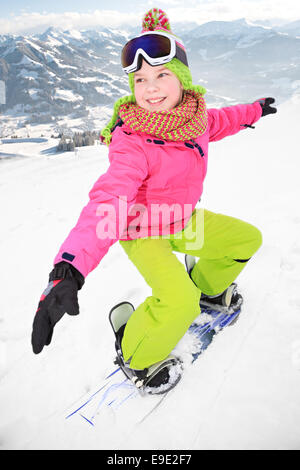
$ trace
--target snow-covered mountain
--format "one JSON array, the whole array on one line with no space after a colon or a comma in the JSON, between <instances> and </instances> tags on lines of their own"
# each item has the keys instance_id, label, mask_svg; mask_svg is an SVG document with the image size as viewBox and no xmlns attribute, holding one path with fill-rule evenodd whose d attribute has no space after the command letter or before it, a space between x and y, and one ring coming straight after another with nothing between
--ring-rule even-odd
<instances>
[{"instance_id":1,"label":"snow-covered mountain","mask_svg":"<svg viewBox=\"0 0 300 470\"><path fill-rule=\"evenodd\" d=\"M26 124L51 124L53 129L64 119L75 120L78 127L84 126L96 129L105 122L115 100L119 97L129 93L127 79L120 66L120 53L122 46L133 33L132 29L117 30L105 29L90 31L64 31L50 27L44 34L25 36L0 35L0 79L6 84L6 104L1 105L2 123L10 118L17 119L16 128ZM274 28L252 24L242 19L230 22L213 21L199 26L191 24L187 27L178 24L178 31L187 47L190 66L195 83L200 83L207 88L207 100L210 105L221 105L252 100L261 96L273 95L280 103L300 91L300 34L296 34L300 21ZM2 136L8 134L3 127Z\"/></svg>"},{"instance_id":2,"label":"snow-covered mountain","mask_svg":"<svg viewBox=\"0 0 300 470\"><path fill-rule=\"evenodd\" d=\"M228 97L229 101L246 101L262 95L275 96L280 103L300 90L300 38L278 32L271 28L253 25L243 19L230 22L210 22L200 26L191 32L186 42L187 47L191 52L191 64L194 77L200 77L199 82L203 81L207 88L212 99L217 95L222 96L218 104L222 105L222 97Z\"/></svg>"},{"instance_id":3,"label":"snow-covered mountain","mask_svg":"<svg viewBox=\"0 0 300 470\"><path fill-rule=\"evenodd\" d=\"M0 77L6 84L6 105L2 107L2 112L10 111L14 114L26 115L28 123L45 122L50 123L64 116L85 118L89 115L88 108L92 106L109 105L122 93L127 93L127 79L121 74L118 60L121 47L126 38L124 34L109 30L80 32L76 31L62 31L51 28L39 36L26 36L22 37L6 36L1 38L0 49Z\"/></svg>"},{"instance_id":4,"label":"snow-covered mountain","mask_svg":"<svg viewBox=\"0 0 300 470\"><path fill-rule=\"evenodd\" d=\"M290 23L275 27L274 29L279 32L283 33L300 38L300 20L298 20Z\"/></svg>"}]
</instances>

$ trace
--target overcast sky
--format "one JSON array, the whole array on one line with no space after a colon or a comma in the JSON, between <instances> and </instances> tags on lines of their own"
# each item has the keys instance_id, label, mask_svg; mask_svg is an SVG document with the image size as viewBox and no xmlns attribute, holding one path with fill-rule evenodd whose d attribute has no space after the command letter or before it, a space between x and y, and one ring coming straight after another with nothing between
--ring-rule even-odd
<instances>
[{"instance_id":1,"label":"overcast sky","mask_svg":"<svg viewBox=\"0 0 300 470\"><path fill-rule=\"evenodd\" d=\"M139 0L113 0L109 1L97 0L15 0L1 1L0 28L0 34L17 33L41 32L51 26L67 29L91 29L97 26L117 27L123 23L139 26L144 13L150 8L155 7L161 8L168 14L171 25L184 21L192 21L201 24L212 20L227 21L242 18L250 20L269 20L273 23L287 22L296 20L300 20L300 0L160 0L156 2Z\"/></svg>"}]
</instances>

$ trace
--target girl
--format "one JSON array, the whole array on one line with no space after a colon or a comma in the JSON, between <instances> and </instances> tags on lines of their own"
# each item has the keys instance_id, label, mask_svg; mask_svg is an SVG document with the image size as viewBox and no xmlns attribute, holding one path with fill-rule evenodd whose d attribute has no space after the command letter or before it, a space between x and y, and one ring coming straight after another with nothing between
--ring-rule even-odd
<instances>
[{"instance_id":1,"label":"girl","mask_svg":"<svg viewBox=\"0 0 300 470\"><path fill-rule=\"evenodd\" d=\"M83 208L77 223L61 247L54 261L54 268L50 274L48 286L40 300L33 324L32 340L33 352L38 353L50 343L54 326L65 312L73 316L79 313L77 293L84 283L85 277L97 266L112 244L119 240L124 250L152 289L152 294L135 311L131 304L124 302L111 311L111 320L117 335L116 346L124 371L136 380L149 377L149 372L159 364L159 370L148 383L152 388L170 384L169 354L200 312L201 303L214 304L231 312L239 308L242 300L233 282L262 243L261 232L252 225L234 218L194 208L200 198L207 167L208 144L251 126L263 115L277 112L270 106L275 100L271 98L262 99L249 104L207 110L203 96L206 90L202 87L193 85L183 44L172 32L165 12L153 8L144 16L142 33L127 43L122 52L122 66L128 77L132 94L118 100L115 104L112 119L102 131L102 139L109 147L110 169L96 181L89 195L89 203ZM173 252L179 252L198 257L199 261L186 270ZM121 311L123 318L120 322L116 313Z\"/></svg>"}]
</instances>

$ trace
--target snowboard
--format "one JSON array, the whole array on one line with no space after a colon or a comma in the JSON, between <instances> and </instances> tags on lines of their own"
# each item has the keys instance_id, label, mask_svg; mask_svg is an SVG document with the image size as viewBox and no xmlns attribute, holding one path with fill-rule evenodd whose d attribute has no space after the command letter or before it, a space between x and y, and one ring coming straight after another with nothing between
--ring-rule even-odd
<instances>
[{"instance_id":1,"label":"snowboard","mask_svg":"<svg viewBox=\"0 0 300 470\"><path fill-rule=\"evenodd\" d=\"M92 426L96 425L98 417L106 411L111 410L114 414L122 412L123 408L131 406L133 412L137 423L144 421L167 397L169 393L176 392L178 385L168 392L161 395L148 395L139 390L125 374L119 366L110 371L102 381L99 381L99 385L95 390L90 392L83 397L70 407L65 419L69 420L78 417L84 422ZM172 353L178 357L183 359L183 378L185 369L193 365L199 358L213 343L214 337L227 327L234 324L237 320L241 312L240 308L233 313L229 314L208 306L201 306L201 313L190 326L188 330L178 345L174 349ZM131 405L133 400L134 406Z\"/></svg>"}]
</instances>

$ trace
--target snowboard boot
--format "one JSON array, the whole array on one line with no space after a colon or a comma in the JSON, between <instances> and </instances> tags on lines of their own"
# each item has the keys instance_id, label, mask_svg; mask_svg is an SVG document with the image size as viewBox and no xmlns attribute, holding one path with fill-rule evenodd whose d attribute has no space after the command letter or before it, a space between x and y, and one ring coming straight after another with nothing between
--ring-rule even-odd
<instances>
[{"instance_id":1,"label":"snowboard boot","mask_svg":"<svg viewBox=\"0 0 300 470\"><path fill-rule=\"evenodd\" d=\"M200 299L200 307L204 307L209 308L220 311L227 314L232 314L239 310L243 302L243 299L240 293L238 292L236 283L232 283L226 290L219 294L212 296L207 295L202 292ZM196 263L195 257L190 255L185 255L185 261L187 272L192 280L191 275L192 270Z\"/></svg>"},{"instance_id":2,"label":"snowboard boot","mask_svg":"<svg viewBox=\"0 0 300 470\"><path fill-rule=\"evenodd\" d=\"M132 304L128 302L122 302L111 309L109 316L109 319L115 335L115 346L117 354L115 362L121 369L127 378L132 381L137 388L142 392L153 394L160 394L165 393L174 387L180 380L182 373L182 368L181 361L173 355L169 355L166 359L154 364L148 368L141 370L137 370L130 368L129 363L124 361L121 344L127 322L134 310L134 308Z\"/></svg>"},{"instance_id":3,"label":"snowboard boot","mask_svg":"<svg viewBox=\"0 0 300 470\"><path fill-rule=\"evenodd\" d=\"M238 311L241 307L243 299L240 293L238 292L236 283L232 283L227 289L220 294L213 296L209 296L201 292L200 306L207 307L217 310L219 310L227 314L232 314Z\"/></svg>"}]
</instances>

